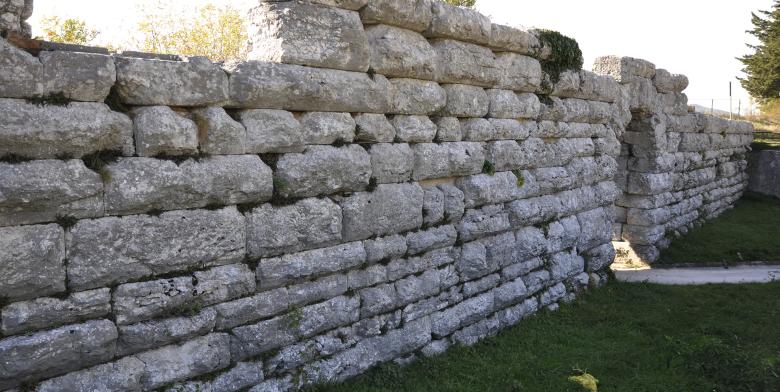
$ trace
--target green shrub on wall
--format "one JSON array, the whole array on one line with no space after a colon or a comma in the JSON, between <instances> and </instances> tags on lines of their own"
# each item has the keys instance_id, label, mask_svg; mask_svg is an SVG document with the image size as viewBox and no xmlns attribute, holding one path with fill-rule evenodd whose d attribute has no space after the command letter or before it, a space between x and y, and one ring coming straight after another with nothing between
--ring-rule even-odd
<instances>
[{"instance_id":1,"label":"green shrub on wall","mask_svg":"<svg viewBox=\"0 0 780 392\"><path fill-rule=\"evenodd\" d=\"M582 52L576 40L566 36L556 31L548 30L537 30L536 33L543 46L550 48L551 52L547 59L541 61L542 70L549 75L552 83L554 84L558 82L561 73L570 70L576 71L582 69L584 63Z\"/></svg>"}]
</instances>

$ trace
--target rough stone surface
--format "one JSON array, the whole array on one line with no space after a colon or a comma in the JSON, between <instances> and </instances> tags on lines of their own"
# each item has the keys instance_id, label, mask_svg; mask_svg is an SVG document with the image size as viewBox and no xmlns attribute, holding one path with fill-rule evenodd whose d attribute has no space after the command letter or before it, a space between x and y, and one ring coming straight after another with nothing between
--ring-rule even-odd
<instances>
[{"instance_id":1,"label":"rough stone surface","mask_svg":"<svg viewBox=\"0 0 780 392\"><path fill-rule=\"evenodd\" d=\"M141 385L143 389L154 389L170 383L205 374L228 367L231 359L229 348L229 334L215 333L177 345L168 346L152 351L142 353L134 356L145 364L141 379Z\"/></svg>"},{"instance_id":2,"label":"rough stone surface","mask_svg":"<svg viewBox=\"0 0 780 392\"><path fill-rule=\"evenodd\" d=\"M474 86L458 84L446 84L441 86L446 93L447 99L445 107L442 109L441 114L446 116L461 117L483 117L488 114L490 105L490 99L484 89Z\"/></svg>"},{"instance_id":3,"label":"rough stone surface","mask_svg":"<svg viewBox=\"0 0 780 392\"><path fill-rule=\"evenodd\" d=\"M430 115L439 112L445 105L447 98L445 91L435 82L422 81L414 79L391 79L391 109L392 113L405 114Z\"/></svg>"},{"instance_id":4,"label":"rough stone surface","mask_svg":"<svg viewBox=\"0 0 780 392\"><path fill-rule=\"evenodd\" d=\"M261 288L266 289L282 286L298 280L320 276L349 269L362 264L367 259L365 250L359 241L327 248L322 248L294 254L290 254L275 258L264 259L258 264L257 279Z\"/></svg>"},{"instance_id":5,"label":"rough stone surface","mask_svg":"<svg viewBox=\"0 0 780 392\"><path fill-rule=\"evenodd\" d=\"M478 44L488 44L490 41L492 24L489 18L473 10L466 8L448 4L443 2L433 2L432 11L433 16L430 25L424 34L430 37L439 37L456 39L467 42L472 42Z\"/></svg>"},{"instance_id":6,"label":"rough stone surface","mask_svg":"<svg viewBox=\"0 0 780 392\"><path fill-rule=\"evenodd\" d=\"M43 67L42 88L43 93L61 93L70 99L77 101L83 101L104 102L116 80L116 68L113 60L110 56L99 54L57 51L45 51L40 53L39 59Z\"/></svg>"},{"instance_id":7,"label":"rough stone surface","mask_svg":"<svg viewBox=\"0 0 780 392\"><path fill-rule=\"evenodd\" d=\"M0 297L9 300L22 300L60 293L65 291L65 241L63 229L57 225L52 224L47 225L12 227L0 228L0 248L7 250L0 253Z\"/></svg>"},{"instance_id":8,"label":"rough stone surface","mask_svg":"<svg viewBox=\"0 0 780 392\"><path fill-rule=\"evenodd\" d=\"M63 299L44 297L32 300L13 303L3 308L1 328L4 335L9 335L77 322L90 319L103 317L110 312L110 292L108 288L74 293Z\"/></svg>"},{"instance_id":9,"label":"rough stone surface","mask_svg":"<svg viewBox=\"0 0 780 392\"><path fill-rule=\"evenodd\" d=\"M284 155L276 164L274 179L276 190L282 197L309 197L323 195L328 195L341 192L350 192L363 190L368 184L371 173L371 159L368 153L359 145L354 144L344 147L318 146L310 146L302 153Z\"/></svg>"},{"instance_id":10,"label":"rough stone surface","mask_svg":"<svg viewBox=\"0 0 780 392\"><path fill-rule=\"evenodd\" d=\"M43 73L43 67L39 60L30 54L10 44L4 39L0 39L0 73L0 96L11 98L27 98L40 93L41 88L40 83Z\"/></svg>"},{"instance_id":11,"label":"rough stone surface","mask_svg":"<svg viewBox=\"0 0 780 392\"><path fill-rule=\"evenodd\" d=\"M198 129L194 122L178 114L166 106L153 106L134 109L134 132L136 151L139 156L151 157L161 155L190 155L198 152Z\"/></svg>"},{"instance_id":12,"label":"rough stone surface","mask_svg":"<svg viewBox=\"0 0 780 392\"><path fill-rule=\"evenodd\" d=\"M447 39L435 39L430 43L437 55L437 81L441 83L456 83L487 87L495 87L502 77L501 71L523 71L517 68L511 70L508 64L500 68L492 51L484 47L464 42Z\"/></svg>"},{"instance_id":13,"label":"rough stone surface","mask_svg":"<svg viewBox=\"0 0 780 392\"><path fill-rule=\"evenodd\" d=\"M417 184L381 184L372 192L362 192L346 198L340 203L343 215L343 226L344 240L350 241L369 238L373 235L385 235L419 228L422 224L423 189Z\"/></svg>"},{"instance_id":14,"label":"rough stone surface","mask_svg":"<svg viewBox=\"0 0 780 392\"><path fill-rule=\"evenodd\" d=\"M409 78L427 80L434 80L436 73L436 54L426 39L416 32L387 25L374 25L366 28L366 33L370 45L371 69L380 74L390 77Z\"/></svg>"},{"instance_id":15,"label":"rough stone surface","mask_svg":"<svg viewBox=\"0 0 780 392\"><path fill-rule=\"evenodd\" d=\"M394 144L388 143L379 143L372 146L370 150L372 177L379 183L384 183L405 182L410 179L413 167L414 157L412 150L407 143L398 143Z\"/></svg>"},{"instance_id":16,"label":"rough stone surface","mask_svg":"<svg viewBox=\"0 0 780 392\"><path fill-rule=\"evenodd\" d=\"M437 132L437 127L427 116L413 115L397 115L393 116L392 123L396 131L396 139L402 142L417 143L432 142Z\"/></svg>"},{"instance_id":17,"label":"rough stone surface","mask_svg":"<svg viewBox=\"0 0 780 392\"><path fill-rule=\"evenodd\" d=\"M749 167L749 189L752 191L770 195L780 198L780 161L780 154L776 151L767 150L765 151L758 151L751 153Z\"/></svg>"},{"instance_id":18,"label":"rough stone surface","mask_svg":"<svg viewBox=\"0 0 780 392\"><path fill-rule=\"evenodd\" d=\"M385 24L395 26L414 31L421 32L428 28L432 18L431 4L432 0L418 0L406 1L384 0L376 0L367 2L366 6L359 11L363 24Z\"/></svg>"},{"instance_id":19,"label":"rough stone surface","mask_svg":"<svg viewBox=\"0 0 780 392\"><path fill-rule=\"evenodd\" d=\"M199 150L203 153L225 155L244 154L247 149L246 140L247 136L247 132L243 125L230 117L223 108L214 106L193 110L194 119L198 129Z\"/></svg>"},{"instance_id":20,"label":"rough stone surface","mask_svg":"<svg viewBox=\"0 0 780 392\"><path fill-rule=\"evenodd\" d=\"M332 144L337 142L342 143L351 143L355 138L355 133L356 125L355 121L349 113L321 112L309 112L300 116L299 121L301 125L303 133L303 139L308 144Z\"/></svg>"},{"instance_id":21,"label":"rough stone surface","mask_svg":"<svg viewBox=\"0 0 780 392\"><path fill-rule=\"evenodd\" d=\"M373 114L368 113L364 114L359 114L354 116L356 124L356 141L361 142L377 143L392 142L395 137L395 129L384 114Z\"/></svg>"},{"instance_id":22,"label":"rough stone surface","mask_svg":"<svg viewBox=\"0 0 780 392\"><path fill-rule=\"evenodd\" d=\"M273 153L300 152L304 150L303 130L299 122L289 111L258 109L256 110L248 110L239 112L239 119L246 129L246 153Z\"/></svg>"}]
</instances>

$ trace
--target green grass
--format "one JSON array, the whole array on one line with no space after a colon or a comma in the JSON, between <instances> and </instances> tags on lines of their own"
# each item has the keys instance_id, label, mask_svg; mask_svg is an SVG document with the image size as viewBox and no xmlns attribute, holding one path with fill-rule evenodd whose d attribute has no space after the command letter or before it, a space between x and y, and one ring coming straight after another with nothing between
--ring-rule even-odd
<instances>
[{"instance_id":1,"label":"green grass","mask_svg":"<svg viewBox=\"0 0 780 392\"><path fill-rule=\"evenodd\" d=\"M693 230L684 237L674 240L669 248L663 251L658 264L723 262L728 263L754 261L780 262L780 199L747 192L735 207L699 228Z\"/></svg>"},{"instance_id":2,"label":"green grass","mask_svg":"<svg viewBox=\"0 0 780 392\"><path fill-rule=\"evenodd\" d=\"M660 391L666 392L717 391L780 391L780 282L761 285L662 286L643 284L614 283L585 295L579 300L553 313L542 313L472 347L454 347L440 357L424 359L404 368L392 365L383 366L344 384L317 388L323 391L517 391L579 391L578 387L566 380L575 368L585 370L599 380L599 392Z\"/></svg>"}]
</instances>

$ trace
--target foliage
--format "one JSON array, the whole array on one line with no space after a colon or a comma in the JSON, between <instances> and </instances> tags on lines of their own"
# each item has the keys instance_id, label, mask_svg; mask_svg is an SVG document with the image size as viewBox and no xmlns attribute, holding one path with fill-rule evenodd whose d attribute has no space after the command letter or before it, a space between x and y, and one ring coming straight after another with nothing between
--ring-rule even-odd
<instances>
[{"instance_id":1,"label":"foliage","mask_svg":"<svg viewBox=\"0 0 780 392\"><path fill-rule=\"evenodd\" d=\"M97 30L89 28L83 20L76 18L70 18L63 20L57 16L45 17L41 22L44 34L43 39L48 41L62 43L82 45L86 45L96 38L99 33Z\"/></svg>"},{"instance_id":2,"label":"foliage","mask_svg":"<svg viewBox=\"0 0 780 392\"><path fill-rule=\"evenodd\" d=\"M487 174L491 176L495 175L496 169L495 170L495 165L491 162L487 160L486 159L483 163L482 174Z\"/></svg>"},{"instance_id":3,"label":"foliage","mask_svg":"<svg viewBox=\"0 0 780 392\"><path fill-rule=\"evenodd\" d=\"M205 56L214 61L243 60L246 55L247 35L242 15L238 10L230 6L219 7L209 4L197 10L195 17L188 19L166 10L165 6L158 6L153 10L145 9L146 16L143 21L139 23L139 31L141 36L137 45L144 51L154 53L170 53L188 56Z\"/></svg>"},{"instance_id":4,"label":"foliage","mask_svg":"<svg viewBox=\"0 0 780 392\"><path fill-rule=\"evenodd\" d=\"M764 10L752 14L752 23L755 27L747 32L758 39L759 45L746 45L755 51L738 59L746 66L743 70L748 77L740 79L742 86L754 97L761 100L780 97L780 0L776 0L771 10Z\"/></svg>"},{"instance_id":5,"label":"foliage","mask_svg":"<svg viewBox=\"0 0 780 392\"><path fill-rule=\"evenodd\" d=\"M538 30L537 33L539 39L543 46L551 49L551 53L549 57L541 61L542 68L545 73L549 75L553 84L558 83L561 73L571 70L578 71L582 69L584 61L582 53L577 41L556 31L546 30Z\"/></svg>"},{"instance_id":6,"label":"foliage","mask_svg":"<svg viewBox=\"0 0 780 392\"><path fill-rule=\"evenodd\" d=\"M444 2L445 2L452 5L464 7L471 8L475 6L476 0L444 0Z\"/></svg>"},{"instance_id":7,"label":"foliage","mask_svg":"<svg viewBox=\"0 0 780 392\"><path fill-rule=\"evenodd\" d=\"M521 391L525 392L578 391L580 387L568 382L573 367L586 364L589 373L598 375L600 391L654 392L659 391L778 391L780 375L780 282L765 284L741 285L667 286L644 284L613 283L583 295L572 304L562 305L558 312L544 312L471 347L454 347L436 358L423 358L405 367L391 365L383 366L344 384L319 387L324 391L360 392L409 391Z\"/></svg>"},{"instance_id":8,"label":"foliage","mask_svg":"<svg viewBox=\"0 0 780 392\"><path fill-rule=\"evenodd\" d=\"M598 392L598 380L592 375L584 371L578 369L574 369L574 374L568 377L568 380L575 384L580 386L584 391L591 392Z\"/></svg>"}]
</instances>

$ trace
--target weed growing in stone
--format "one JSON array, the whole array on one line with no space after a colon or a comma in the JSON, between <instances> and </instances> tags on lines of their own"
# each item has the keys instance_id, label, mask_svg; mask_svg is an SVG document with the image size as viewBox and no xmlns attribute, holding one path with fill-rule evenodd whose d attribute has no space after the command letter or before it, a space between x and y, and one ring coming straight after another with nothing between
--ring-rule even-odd
<instances>
[{"instance_id":1,"label":"weed growing in stone","mask_svg":"<svg viewBox=\"0 0 780 392\"><path fill-rule=\"evenodd\" d=\"M483 174L487 174L491 176L495 175L495 167L493 163L487 160L485 160L483 164L482 171Z\"/></svg>"},{"instance_id":2,"label":"weed growing in stone","mask_svg":"<svg viewBox=\"0 0 780 392\"><path fill-rule=\"evenodd\" d=\"M55 93L44 95L35 95L31 97L26 99L28 103L34 104L39 107L50 106L57 106L66 107L73 101L62 92Z\"/></svg>"},{"instance_id":3,"label":"weed growing in stone","mask_svg":"<svg viewBox=\"0 0 780 392\"><path fill-rule=\"evenodd\" d=\"M549 75L553 85L559 81L561 73L568 71L576 71L581 70L584 62L581 49L579 47L577 41L556 31L548 30L537 30L538 37L544 46L551 48L551 54L547 59L541 60L541 65L544 72Z\"/></svg>"}]
</instances>

